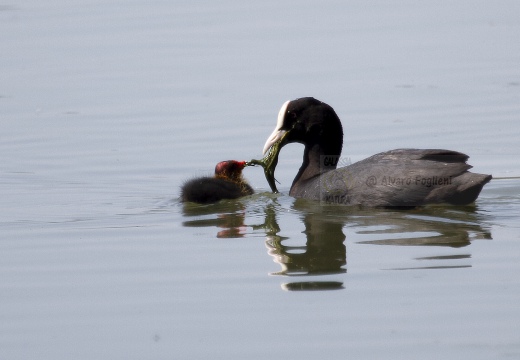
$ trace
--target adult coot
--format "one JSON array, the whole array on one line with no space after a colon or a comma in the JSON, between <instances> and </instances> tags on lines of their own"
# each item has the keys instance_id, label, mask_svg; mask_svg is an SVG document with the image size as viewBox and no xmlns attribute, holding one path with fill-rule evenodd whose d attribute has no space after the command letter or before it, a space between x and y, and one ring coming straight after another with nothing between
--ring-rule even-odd
<instances>
[{"instance_id":1,"label":"adult coot","mask_svg":"<svg viewBox=\"0 0 520 360\"><path fill-rule=\"evenodd\" d=\"M277 163L278 152L285 144L296 142L305 146L302 164L291 186L290 195L300 198L305 198L343 204L357 204L369 206L398 207L416 206L434 203L446 203L460 205L472 203L478 196L483 187L493 176L468 172L471 166L465 163L469 156L456 151L436 149L398 149L380 153L346 167L336 168L343 145L343 134L341 122L332 107L311 97L305 97L284 103L279 113L276 127L264 146L264 154L275 145L277 152L270 151L266 175L270 184L274 182L274 169Z\"/></svg>"},{"instance_id":2,"label":"adult coot","mask_svg":"<svg viewBox=\"0 0 520 360\"><path fill-rule=\"evenodd\" d=\"M228 160L220 162L215 166L215 177L202 177L193 179L186 182L181 188L181 198L183 202L194 202L204 204L213 203L223 199L234 199L242 196L254 194L254 190L251 187L245 180L242 175L242 171L246 164L245 161Z\"/></svg>"}]
</instances>

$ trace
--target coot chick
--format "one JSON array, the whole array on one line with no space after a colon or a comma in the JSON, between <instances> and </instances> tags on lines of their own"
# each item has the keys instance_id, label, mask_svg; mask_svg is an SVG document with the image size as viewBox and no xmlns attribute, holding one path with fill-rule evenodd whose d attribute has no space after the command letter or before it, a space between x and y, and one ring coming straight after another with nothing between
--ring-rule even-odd
<instances>
[{"instance_id":1,"label":"coot chick","mask_svg":"<svg viewBox=\"0 0 520 360\"><path fill-rule=\"evenodd\" d=\"M181 189L181 198L183 202L194 202L204 204L213 203L223 199L234 199L242 196L254 194L254 190L251 187L245 180L242 175L242 171L246 164L245 161L228 160L220 162L215 166L215 177L202 177L193 179L186 182Z\"/></svg>"},{"instance_id":2,"label":"coot chick","mask_svg":"<svg viewBox=\"0 0 520 360\"><path fill-rule=\"evenodd\" d=\"M411 207L429 204L442 203L464 205L474 202L484 185L492 179L491 175L478 174L469 172L471 166L465 163L469 156L456 151L437 149L398 149L380 153L346 167L336 168L343 146L343 132L341 122L332 107L311 97L305 97L284 103L279 113L276 128L267 140L264 149L264 155L275 143L279 151L285 145L291 143L301 143L305 146L302 164L291 186L290 195L299 198L318 200L330 203L351 204L379 207ZM274 168L265 173L274 175ZM270 157L277 159L277 154ZM276 160L272 166L276 167Z\"/></svg>"}]
</instances>

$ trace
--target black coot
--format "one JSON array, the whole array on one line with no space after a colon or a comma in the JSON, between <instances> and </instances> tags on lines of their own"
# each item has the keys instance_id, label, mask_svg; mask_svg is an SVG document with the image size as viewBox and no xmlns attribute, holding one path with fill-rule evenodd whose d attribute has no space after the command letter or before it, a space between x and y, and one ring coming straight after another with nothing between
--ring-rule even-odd
<instances>
[{"instance_id":1,"label":"black coot","mask_svg":"<svg viewBox=\"0 0 520 360\"><path fill-rule=\"evenodd\" d=\"M229 160L220 162L215 166L215 177L205 177L197 178L187 181L181 188L181 198L183 202L193 202L205 204L216 202L223 199L234 199L242 196L254 194L254 191L242 176L242 171L247 162L241 161Z\"/></svg>"},{"instance_id":2,"label":"black coot","mask_svg":"<svg viewBox=\"0 0 520 360\"><path fill-rule=\"evenodd\" d=\"M311 97L307 97L285 102L279 112L277 126L265 143L264 154L275 144L280 150L286 144L296 142L305 145L302 165L291 186L290 195L300 198L305 198L343 204L359 204L368 206L399 207L415 206L436 203L446 203L460 205L472 203L478 196L483 186L491 180L491 175L477 174L467 171L472 167L466 163L468 156L456 151L437 149L399 149L380 153L346 167L336 168L343 144L343 134L341 122L332 107ZM274 174L274 169L270 169L270 173Z\"/></svg>"}]
</instances>

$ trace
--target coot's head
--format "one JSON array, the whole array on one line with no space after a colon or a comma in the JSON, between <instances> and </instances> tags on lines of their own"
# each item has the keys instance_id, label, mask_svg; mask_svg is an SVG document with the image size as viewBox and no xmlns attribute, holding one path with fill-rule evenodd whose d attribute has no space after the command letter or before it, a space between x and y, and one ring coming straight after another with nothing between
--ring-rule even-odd
<instances>
[{"instance_id":1,"label":"coot's head","mask_svg":"<svg viewBox=\"0 0 520 360\"><path fill-rule=\"evenodd\" d=\"M305 145L304 160L295 181L302 177L309 178L326 170L335 168L337 162L333 162L333 166L322 162L330 156L340 157L343 141L343 132L340 120L332 107L311 97L306 97L285 102L279 111L277 124L274 130L267 140L263 148L264 153L269 152L262 160L255 162L264 166L264 172L272 190L277 193L275 184L274 173L277 163L279 151L287 144L297 142Z\"/></svg>"},{"instance_id":2,"label":"coot's head","mask_svg":"<svg viewBox=\"0 0 520 360\"><path fill-rule=\"evenodd\" d=\"M317 152L318 150L324 155L340 155L343 141L343 133L341 123L337 115L331 106L316 99L311 97L305 97L294 100L285 102L279 111L277 123L275 129L266 142L263 149L264 155L275 143L280 142L280 148L289 143L295 142L303 144L310 149L318 145Z\"/></svg>"},{"instance_id":3,"label":"coot's head","mask_svg":"<svg viewBox=\"0 0 520 360\"><path fill-rule=\"evenodd\" d=\"M240 180L242 175L242 171L246 165L245 161L228 160L224 161L218 163L215 168L215 177L228 179L234 181Z\"/></svg>"}]
</instances>

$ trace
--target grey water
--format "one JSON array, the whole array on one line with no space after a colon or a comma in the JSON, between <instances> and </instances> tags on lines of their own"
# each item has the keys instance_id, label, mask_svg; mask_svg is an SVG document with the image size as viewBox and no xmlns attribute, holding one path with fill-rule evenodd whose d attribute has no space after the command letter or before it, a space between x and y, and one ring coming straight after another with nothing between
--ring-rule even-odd
<instances>
[{"instance_id":1,"label":"grey water","mask_svg":"<svg viewBox=\"0 0 520 360\"><path fill-rule=\"evenodd\" d=\"M222 1L217 3L206 1L26 1L0 3L0 359L261 359L277 357L287 359L510 359L520 357L520 86L520 4L516 1L409 2L361 1ZM211 173L218 160L260 158L264 142L275 126L278 110L284 101L303 96L313 96L332 105L344 123L345 143L341 161L346 164L384 150L407 147L452 149L469 154L475 172L494 174L475 204L467 207L436 206L404 211L350 208L293 199L287 193L301 161L303 146L291 144L282 150L276 174L280 194L272 194L260 168L247 168L244 172L256 195L206 206L179 203L178 196L183 180Z\"/></svg>"}]
</instances>

